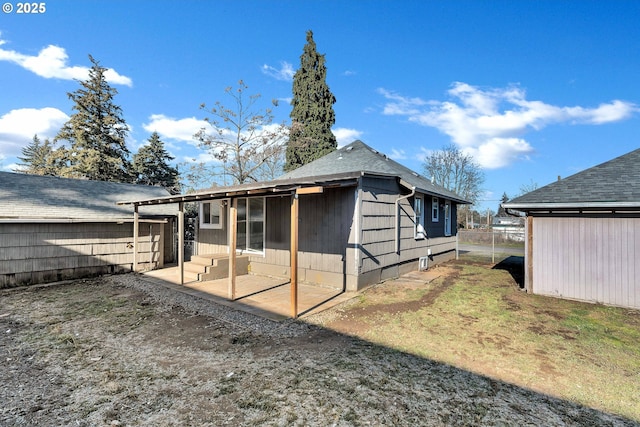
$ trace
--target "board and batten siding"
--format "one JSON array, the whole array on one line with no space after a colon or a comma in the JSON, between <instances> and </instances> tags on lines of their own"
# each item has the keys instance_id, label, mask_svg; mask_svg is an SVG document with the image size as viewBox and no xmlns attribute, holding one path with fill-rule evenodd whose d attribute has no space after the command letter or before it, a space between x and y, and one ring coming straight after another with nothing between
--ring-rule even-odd
<instances>
[{"instance_id":1,"label":"board and batten siding","mask_svg":"<svg viewBox=\"0 0 640 427\"><path fill-rule=\"evenodd\" d=\"M573 217L537 216L531 218L533 226L532 247L530 251L532 264L529 277L532 293L618 306L640 308L640 266L638 262L640 258L640 218L603 216L577 216Z\"/></svg>"},{"instance_id":2,"label":"board and batten siding","mask_svg":"<svg viewBox=\"0 0 640 427\"><path fill-rule=\"evenodd\" d=\"M34 284L131 270L133 262L133 223L2 223L0 227L0 288L28 284ZM167 259L172 260L174 250L164 245L164 237L171 238L172 227L167 224L141 222L139 233L139 268L146 269L161 267Z\"/></svg>"},{"instance_id":3,"label":"board and batten siding","mask_svg":"<svg viewBox=\"0 0 640 427\"><path fill-rule=\"evenodd\" d=\"M301 281L322 284L341 289L347 286L346 282L349 275L355 278L355 262L348 262L355 259L354 248L348 244L352 235L352 229L356 192L354 187L327 189L321 194L299 195L299 231L298 276ZM286 278L290 277L290 214L291 196L265 197L265 248L263 254L253 254L248 251L251 272ZM228 221L220 230L198 229L198 253L228 253Z\"/></svg>"}]
</instances>

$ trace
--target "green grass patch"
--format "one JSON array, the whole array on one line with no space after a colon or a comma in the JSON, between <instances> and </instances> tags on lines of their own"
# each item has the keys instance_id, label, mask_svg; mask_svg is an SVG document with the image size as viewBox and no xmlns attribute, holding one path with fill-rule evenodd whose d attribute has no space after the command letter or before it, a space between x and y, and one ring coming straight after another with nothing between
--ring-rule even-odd
<instances>
[{"instance_id":1,"label":"green grass patch","mask_svg":"<svg viewBox=\"0 0 640 427\"><path fill-rule=\"evenodd\" d=\"M640 420L640 311L630 310L527 294L520 290L507 271L471 264L467 261L450 264L458 270L454 278L442 277L421 289L402 290L393 288L393 282L377 288L352 309L377 307L366 319L369 326L366 337L375 343L453 365L475 372L567 399L602 410ZM436 290L440 292L434 300L417 308L413 302ZM411 309L401 310L398 303L403 297ZM384 304L393 304L393 311L384 311Z\"/></svg>"}]
</instances>

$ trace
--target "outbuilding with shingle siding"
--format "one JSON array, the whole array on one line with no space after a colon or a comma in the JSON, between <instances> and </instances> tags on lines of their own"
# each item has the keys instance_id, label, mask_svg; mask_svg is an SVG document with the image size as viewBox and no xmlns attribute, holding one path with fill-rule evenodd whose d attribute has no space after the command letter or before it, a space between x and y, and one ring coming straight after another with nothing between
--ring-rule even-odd
<instances>
[{"instance_id":1,"label":"outbuilding with shingle siding","mask_svg":"<svg viewBox=\"0 0 640 427\"><path fill-rule=\"evenodd\" d=\"M134 240L133 209L129 206L120 206L115 203L121 199L159 197L170 195L165 189L158 187L33 175L4 172L0 172L0 287L7 287L132 270L134 261L133 252L134 243L139 247L139 268L153 268L175 261L174 219L178 210L173 206L146 207L139 213L140 219L138 239Z\"/></svg>"}]
</instances>

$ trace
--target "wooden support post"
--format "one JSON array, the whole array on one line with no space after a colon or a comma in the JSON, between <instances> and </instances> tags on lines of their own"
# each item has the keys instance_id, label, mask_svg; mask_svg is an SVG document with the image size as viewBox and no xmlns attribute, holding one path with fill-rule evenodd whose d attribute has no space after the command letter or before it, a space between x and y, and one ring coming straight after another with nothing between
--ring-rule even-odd
<instances>
[{"instance_id":1,"label":"wooden support post","mask_svg":"<svg viewBox=\"0 0 640 427\"><path fill-rule=\"evenodd\" d=\"M178 264L180 276L180 284L184 286L184 232L185 228L184 219L184 203L179 201L178 224Z\"/></svg>"},{"instance_id":2,"label":"wooden support post","mask_svg":"<svg viewBox=\"0 0 640 427\"><path fill-rule=\"evenodd\" d=\"M527 216L527 222L526 233L527 239L526 243L525 266L525 288L528 293L533 293L533 216Z\"/></svg>"},{"instance_id":3,"label":"wooden support post","mask_svg":"<svg viewBox=\"0 0 640 427\"><path fill-rule=\"evenodd\" d=\"M495 230L493 229L491 229L492 237L492 264L495 264Z\"/></svg>"},{"instance_id":4,"label":"wooden support post","mask_svg":"<svg viewBox=\"0 0 640 427\"><path fill-rule=\"evenodd\" d=\"M291 220L290 231L291 237L290 242L290 255L291 259L290 263L291 291L291 314L294 319L297 318L298 310L297 311L298 295L298 291L297 287L298 283L297 273L298 265L298 225L299 203L298 195L293 193L291 204Z\"/></svg>"},{"instance_id":5,"label":"wooden support post","mask_svg":"<svg viewBox=\"0 0 640 427\"><path fill-rule=\"evenodd\" d=\"M159 223L158 252L158 268L163 268L164 266L165 249L164 245L165 241L165 223L161 223L160 225Z\"/></svg>"},{"instance_id":6,"label":"wooden support post","mask_svg":"<svg viewBox=\"0 0 640 427\"><path fill-rule=\"evenodd\" d=\"M228 296L230 300L234 300L236 292L236 258L237 236L237 198L230 199L229 214L229 230L228 234L229 242L229 260L228 283Z\"/></svg>"},{"instance_id":7,"label":"wooden support post","mask_svg":"<svg viewBox=\"0 0 640 427\"><path fill-rule=\"evenodd\" d=\"M132 271L138 271L138 252L139 248L138 244L139 226L139 218L138 205L134 204L134 212L133 235L133 258Z\"/></svg>"}]
</instances>

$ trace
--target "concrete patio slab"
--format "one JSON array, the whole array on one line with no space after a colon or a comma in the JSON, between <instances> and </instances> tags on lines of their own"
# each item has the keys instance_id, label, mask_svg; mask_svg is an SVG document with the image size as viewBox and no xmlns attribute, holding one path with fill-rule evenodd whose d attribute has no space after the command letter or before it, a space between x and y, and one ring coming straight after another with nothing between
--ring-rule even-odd
<instances>
[{"instance_id":1,"label":"concrete patio slab","mask_svg":"<svg viewBox=\"0 0 640 427\"><path fill-rule=\"evenodd\" d=\"M233 301L228 298L228 278L199 282L185 277L185 283L180 285L180 273L178 267L167 268L149 271L142 274L142 278L172 289L176 291L185 293L217 303L273 320L279 321L291 318L291 286L288 279L276 278L251 274L236 276L236 297ZM356 296L357 292L347 292L306 283L298 283L298 317L300 318L323 311Z\"/></svg>"}]
</instances>

